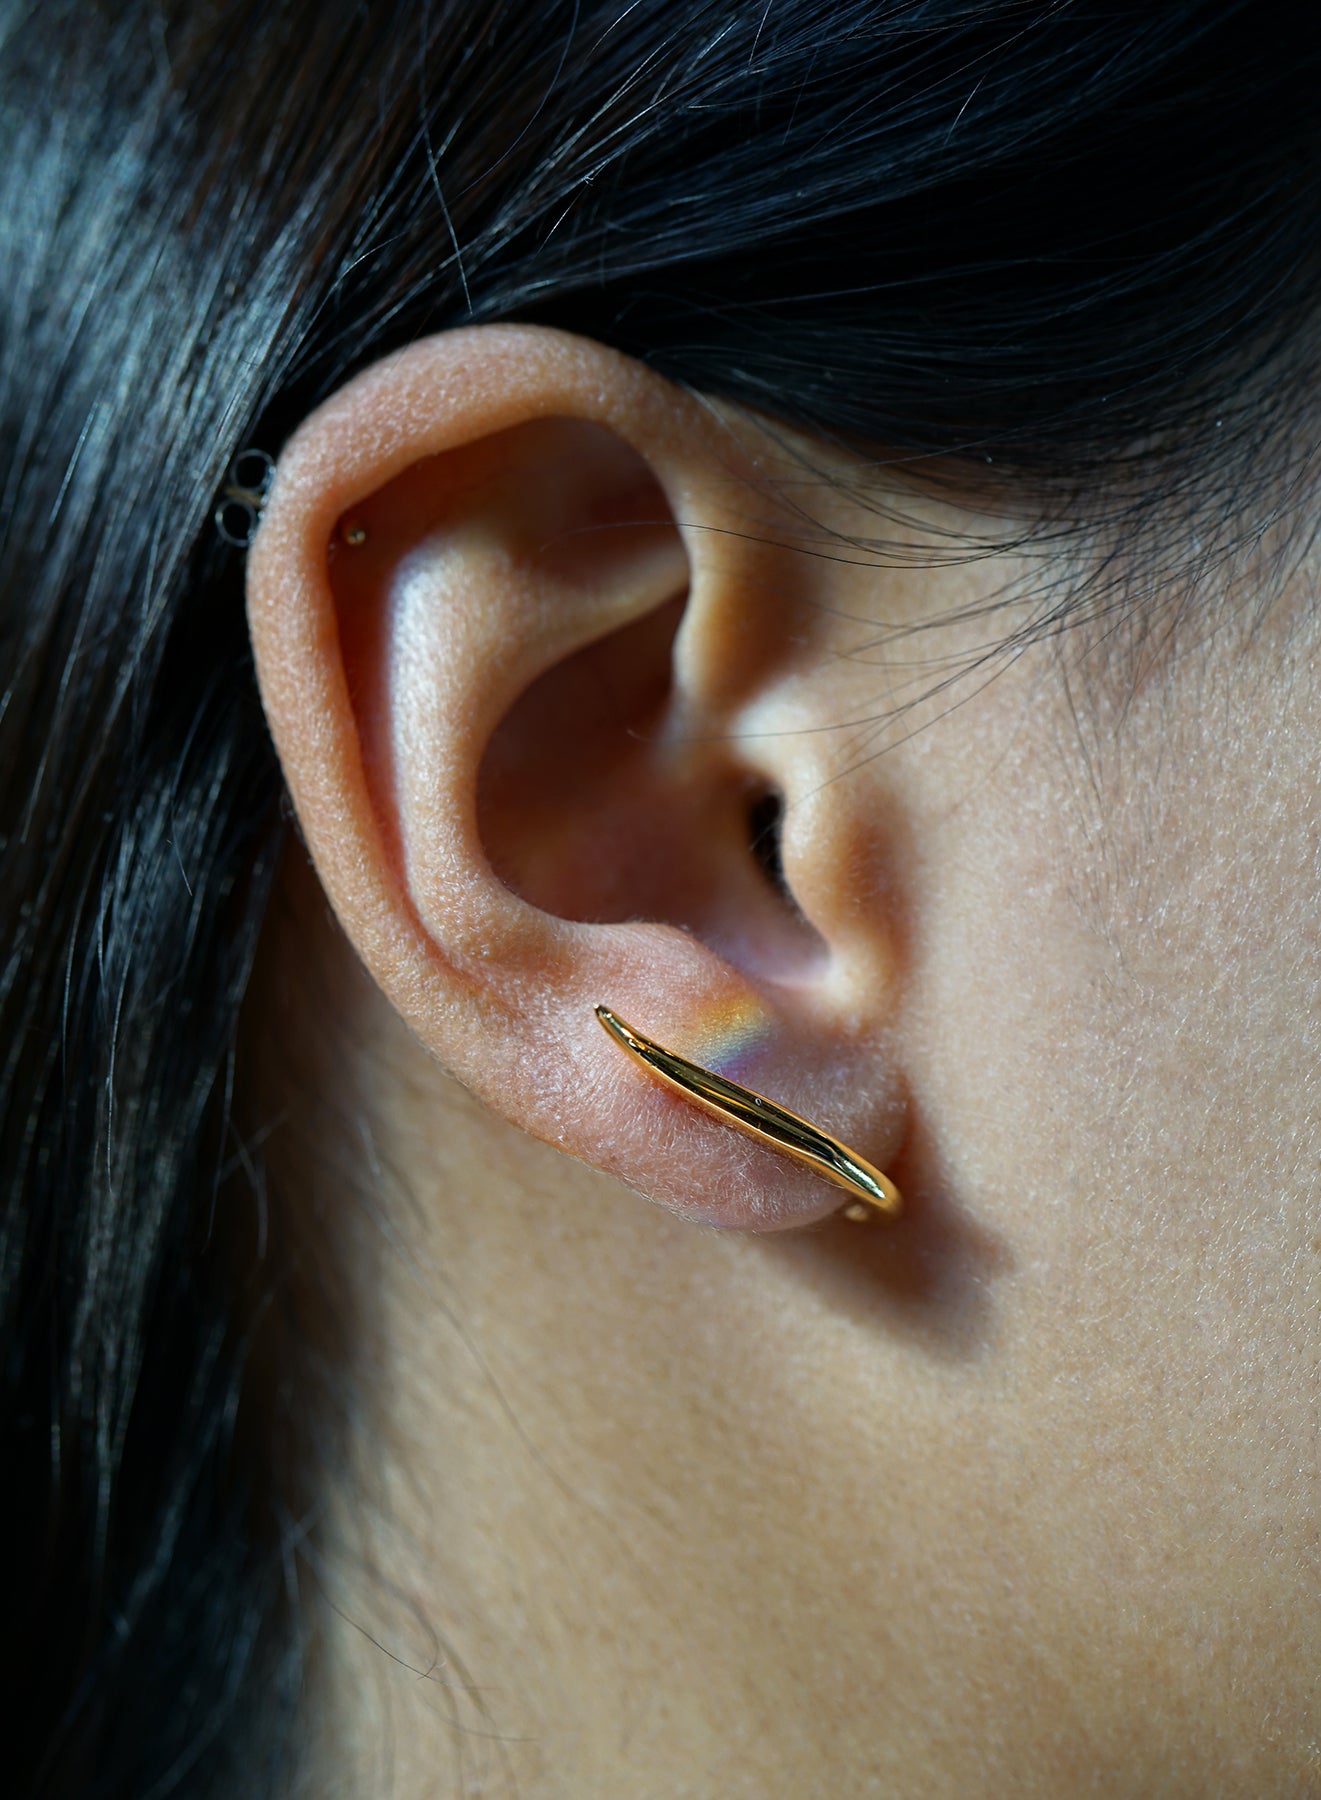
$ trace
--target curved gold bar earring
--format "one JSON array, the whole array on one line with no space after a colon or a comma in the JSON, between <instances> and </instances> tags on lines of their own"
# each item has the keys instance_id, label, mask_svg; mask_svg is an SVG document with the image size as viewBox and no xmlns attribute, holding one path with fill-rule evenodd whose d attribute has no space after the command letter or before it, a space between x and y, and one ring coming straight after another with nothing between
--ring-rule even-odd
<instances>
[{"instance_id":1,"label":"curved gold bar earring","mask_svg":"<svg viewBox=\"0 0 1321 1800\"><path fill-rule=\"evenodd\" d=\"M601 1024L616 1043L655 1076L716 1117L800 1161L856 1197L843 1211L845 1217L857 1222L896 1217L901 1209L901 1197L894 1182L845 1145L783 1106L669 1050L632 1028L608 1007L599 1003L594 1010Z\"/></svg>"}]
</instances>

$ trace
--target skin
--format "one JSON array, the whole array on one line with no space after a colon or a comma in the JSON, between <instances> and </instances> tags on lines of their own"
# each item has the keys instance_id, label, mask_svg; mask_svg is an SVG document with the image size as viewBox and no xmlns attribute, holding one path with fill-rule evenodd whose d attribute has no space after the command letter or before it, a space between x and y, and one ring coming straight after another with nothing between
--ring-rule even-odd
<instances>
[{"instance_id":1,"label":"skin","mask_svg":"<svg viewBox=\"0 0 1321 1800\"><path fill-rule=\"evenodd\" d=\"M1321 773L1309 566L1261 608L1268 572L1246 563L1165 631L1130 640L1090 625L977 671L977 649L1024 620L1065 553L1009 549L972 561L860 553L821 531L926 545L1003 529L975 496L937 498L813 449L814 475L751 423L687 399L623 359L557 334L498 328L431 339L346 388L288 447L250 566L250 618L264 701L299 818L249 1002L251 1078L285 1204L309 1210L309 1168L332 1172L309 1237L316 1289L333 1267L345 1305L329 1331L359 1401L346 1467L329 1487L316 1584L325 1598L310 1792L660 1797L1321 1794L1318 1356ZM842 1223L839 1193L645 1082L589 1016L597 998L686 1053L713 1008L760 1009L750 1081L838 1133L896 1178L907 1206L892 1227ZM782 894L749 849L748 795L784 794ZM992 622L967 611L1008 594Z\"/></svg>"}]
</instances>

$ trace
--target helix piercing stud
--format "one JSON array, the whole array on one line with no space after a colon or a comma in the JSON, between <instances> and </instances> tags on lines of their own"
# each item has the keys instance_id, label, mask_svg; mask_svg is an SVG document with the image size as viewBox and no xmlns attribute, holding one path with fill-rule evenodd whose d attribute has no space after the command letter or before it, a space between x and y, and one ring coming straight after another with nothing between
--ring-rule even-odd
<instances>
[{"instance_id":1,"label":"helix piercing stud","mask_svg":"<svg viewBox=\"0 0 1321 1800\"><path fill-rule=\"evenodd\" d=\"M220 537L232 547L245 550L251 545L275 474L275 462L268 453L254 446L240 451L230 464L213 516L215 527Z\"/></svg>"}]
</instances>

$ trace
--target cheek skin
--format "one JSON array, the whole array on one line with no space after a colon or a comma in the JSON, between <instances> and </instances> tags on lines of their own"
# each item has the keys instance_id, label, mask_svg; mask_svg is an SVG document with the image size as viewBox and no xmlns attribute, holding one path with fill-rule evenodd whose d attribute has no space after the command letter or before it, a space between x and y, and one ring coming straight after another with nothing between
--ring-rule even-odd
<instances>
[{"instance_id":1,"label":"cheek skin","mask_svg":"<svg viewBox=\"0 0 1321 1800\"><path fill-rule=\"evenodd\" d=\"M789 1235L774 1241L696 1231L499 1122L444 1079L381 1000L365 1004L351 1036L376 1074L367 1109L409 1187L405 1254L385 1259L379 1417L344 1501L349 1628L336 1641L346 1713L379 1692L400 1796L432 1794L461 1737L467 1757L494 1743L528 1794L598 1800L633 1793L1047 1800L1083 1795L1231 1800L1321 1792L1321 1558L1318 1554L1321 1224L1314 1193L1321 1156L1317 707L1309 682L1290 690L1267 655L1175 664L1136 697L1090 691L1081 730L1049 651L1040 651L882 757L856 757L878 843L859 880L860 930L893 948L898 1035L923 1142L912 1239ZM867 717L882 673L846 651L829 669L832 707ZM821 618L865 614L870 588ZM411 1666L381 1659L366 1630Z\"/></svg>"},{"instance_id":2,"label":"cheek skin","mask_svg":"<svg viewBox=\"0 0 1321 1800\"><path fill-rule=\"evenodd\" d=\"M1318 741L1311 695L1284 690L1266 708L1253 666L1226 657L1214 667L1173 668L1084 759L1075 728L1042 715L1043 684L1007 677L974 726L951 714L930 754L936 766L959 755L961 730L987 730L1005 746L997 771L954 813L913 910L934 948L914 1039L920 1101L946 1132L940 1151L960 1200L1006 1233L1017 1268L999 1297L998 1396L983 1439L969 1442L1005 1534L993 1554L1019 1584L1012 1608L1079 1708L1078 1732L1104 1766L1163 1770L1176 1791L1297 1791L1320 1774L1321 1713L1310 1674L1321 1656L1321 1463L1316 1396L1321 1389L1321 1238L1314 1173L1321 1164L1321 923L1318 916ZM1013 1442L1014 1504L990 1445ZM1008 1703L1031 1723L1032 1707L1014 1681ZM930 769L934 789L948 793L948 766Z\"/></svg>"}]
</instances>

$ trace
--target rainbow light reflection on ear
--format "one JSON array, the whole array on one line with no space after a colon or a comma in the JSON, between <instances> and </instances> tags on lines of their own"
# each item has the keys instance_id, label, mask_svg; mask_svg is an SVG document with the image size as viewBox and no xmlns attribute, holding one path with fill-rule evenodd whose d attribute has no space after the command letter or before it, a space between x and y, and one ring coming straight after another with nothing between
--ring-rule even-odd
<instances>
[{"instance_id":1,"label":"rainbow light reflection on ear","mask_svg":"<svg viewBox=\"0 0 1321 1800\"><path fill-rule=\"evenodd\" d=\"M704 1008L694 1026L689 1054L693 1060L728 1077L736 1078L749 1057L770 1039L772 1027L771 1016L763 1006L750 996L729 996Z\"/></svg>"}]
</instances>

